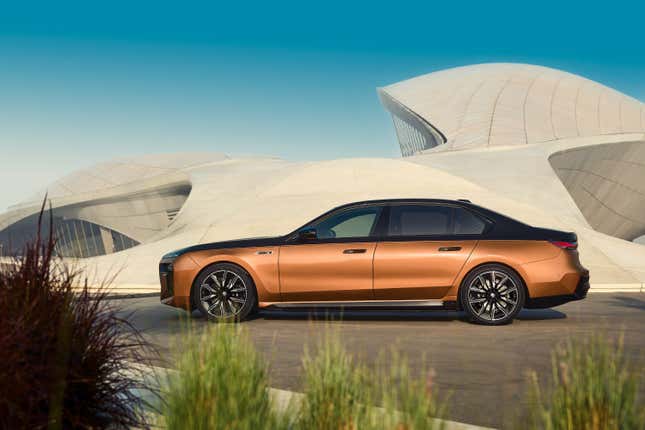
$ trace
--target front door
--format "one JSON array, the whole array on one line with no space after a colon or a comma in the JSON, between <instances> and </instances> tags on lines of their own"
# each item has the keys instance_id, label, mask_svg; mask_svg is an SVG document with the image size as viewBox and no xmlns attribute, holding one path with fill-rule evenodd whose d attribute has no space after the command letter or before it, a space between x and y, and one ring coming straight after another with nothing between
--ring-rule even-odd
<instances>
[{"instance_id":1,"label":"front door","mask_svg":"<svg viewBox=\"0 0 645 430\"><path fill-rule=\"evenodd\" d=\"M382 206L361 205L347 209L341 209L303 228L309 230L315 230L317 238L304 241L296 240L280 247L279 264L281 297L283 301L298 301L315 302L319 301L336 302L355 300L373 300L373 274L372 267L374 254L376 247L374 232L382 210Z\"/></svg>"},{"instance_id":2,"label":"front door","mask_svg":"<svg viewBox=\"0 0 645 430\"><path fill-rule=\"evenodd\" d=\"M391 207L386 236L376 249L374 260L374 292L376 300L395 300L438 299L443 297L450 288L476 245L480 234L485 230L486 222L467 210L456 206L429 204L403 204Z\"/></svg>"}]
</instances>

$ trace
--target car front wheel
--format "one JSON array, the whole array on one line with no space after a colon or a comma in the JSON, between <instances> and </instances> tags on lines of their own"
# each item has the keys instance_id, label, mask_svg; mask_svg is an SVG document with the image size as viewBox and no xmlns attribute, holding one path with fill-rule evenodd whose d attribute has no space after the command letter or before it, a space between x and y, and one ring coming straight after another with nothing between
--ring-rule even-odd
<instances>
[{"instance_id":1,"label":"car front wheel","mask_svg":"<svg viewBox=\"0 0 645 430\"><path fill-rule=\"evenodd\" d=\"M203 316L214 321L241 321L247 318L254 310L257 299L256 289L252 279L248 273L240 267L229 263L217 263L208 267L198 276L193 287L192 298L194 304Z\"/></svg>"},{"instance_id":2,"label":"car front wheel","mask_svg":"<svg viewBox=\"0 0 645 430\"><path fill-rule=\"evenodd\" d=\"M505 266L496 264L488 264L480 267L471 272L464 280L460 289L460 299L461 305L471 321L479 324L490 325L502 325L511 322L525 304L525 291L521 280L515 272Z\"/></svg>"}]
</instances>

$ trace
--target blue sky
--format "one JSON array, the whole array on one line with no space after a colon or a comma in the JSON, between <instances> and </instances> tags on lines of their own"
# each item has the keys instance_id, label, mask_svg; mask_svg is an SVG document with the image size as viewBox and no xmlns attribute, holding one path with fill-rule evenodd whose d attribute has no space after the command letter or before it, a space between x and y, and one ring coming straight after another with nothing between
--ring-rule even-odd
<instances>
[{"instance_id":1,"label":"blue sky","mask_svg":"<svg viewBox=\"0 0 645 430\"><path fill-rule=\"evenodd\" d=\"M4 162L0 174L0 211L74 169L116 157L158 152L219 151L234 154L269 154L291 159L321 159L362 156L398 156L398 149L390 120L379 104L374 88L424 73L465 64L499 61L526 62L560 68L593 79L645 101L645 6L640 2L614 2L595 7L592 2L337 2L213 2L111 1L100 5L95 2L16 2L5 4L0 12L0 146Z\"/></svg>"}]
</instances>

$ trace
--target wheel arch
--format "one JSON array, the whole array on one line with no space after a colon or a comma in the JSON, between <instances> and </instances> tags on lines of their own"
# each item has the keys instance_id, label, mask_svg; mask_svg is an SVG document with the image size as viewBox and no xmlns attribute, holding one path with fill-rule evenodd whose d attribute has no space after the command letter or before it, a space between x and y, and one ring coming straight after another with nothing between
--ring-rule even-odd
<instances>
[{"instance_id":1,"label":"wheel arch","mask_svg":"<svg viewBox=\"0 0 645 430\"><path fill-rule=\"evenodd\" d=\"M191 282L190 292L189 298L191 310L198 308L194 302L194 291L196 284L197 279L205 272L210 268L215 265L220 264L229 264L237 267L247 273L253 283L254 288L256 289L255 300L255 306L257 307L258 303L257 284L256 280L251 272L247 268L235 261L232 261L228 259L223 259L219 260L211 261L203 266L197 273L194 277Z\"/></svg>"},{"instance_id":2,"label":"wheel arch","mask_svg":"<svg viewBox=\"0 0 645 430\"><path fill-rule=\"evenodd\" d=\"M472 267L461 277L457 291L457 310L463 310L461 302L461 290L464 286L464 283L468 276L474 271L484 266L493 264L502 266L513 272L517 276L520 281L525 294L526 299L527 303L530 299L529 292L524 277L518 270L511 265L507 263L496 261L485 261L487 262L482 262Z\"/></svg>"}]
</instances>

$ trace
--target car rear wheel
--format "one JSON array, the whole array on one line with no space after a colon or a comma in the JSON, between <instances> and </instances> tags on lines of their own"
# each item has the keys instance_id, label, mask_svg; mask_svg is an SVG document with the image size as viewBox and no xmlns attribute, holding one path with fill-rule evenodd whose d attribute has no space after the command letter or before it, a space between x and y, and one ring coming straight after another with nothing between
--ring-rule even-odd
<instances>
[{"instance_id":1,"label":"car rear wheel","mask_svg":"<svg viewBox=\"0 0 645 430\"><path fill-rule=\"evenodd\" d=\"M194 304L203 316L214 321L243 321L254 311L257 300L257 293L252 279L248 273L237 265L226 263L217 263L208 267L198 276L193 287L192 298Z\"/></svg>"},{"instance_id":2,"label":"car rear wheel","mask_svg":"<svg viewBox=\"0 0 645 430\"><path fill-rule=\"evenodd\" d=\"M460 299L462 307L472 322L487 325L502 325L511 322L525 304L525 291L521 280L514 271L505 266L497 264L488 264L480 267L471 272L464 280L460 289Z\"/></svg>"}]
</instances>

